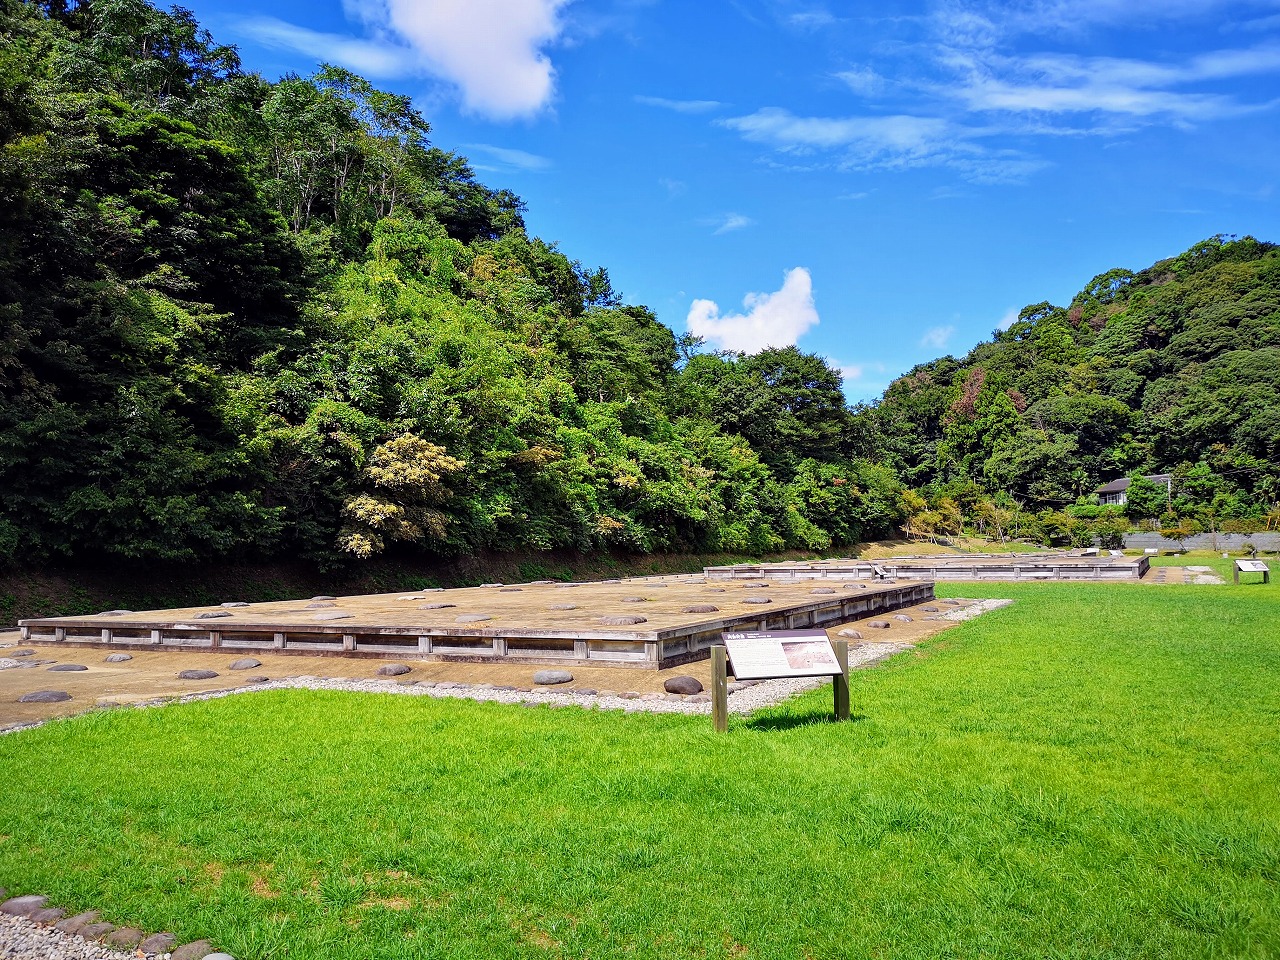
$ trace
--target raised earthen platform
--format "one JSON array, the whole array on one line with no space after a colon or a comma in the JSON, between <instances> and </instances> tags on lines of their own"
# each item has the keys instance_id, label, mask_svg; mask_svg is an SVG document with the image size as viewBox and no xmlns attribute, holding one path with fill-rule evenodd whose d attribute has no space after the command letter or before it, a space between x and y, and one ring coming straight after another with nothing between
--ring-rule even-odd
<instances>
[{"instance_id":1,"label":"raised earthen platform","mask_svg":"<svg viewBox=\"0 0 1280 960\"><path fill-rule=\"evenodd\" d=\"M1055 580L1082 581L1139 581L1147 572L1151 562L1147 556L1118 556L1063 552L1056 554L981 554L896 557L879 560L836 559L820 561L738 565L706 568L704 572L709 582L755 580L782 583L831 580L869 581L898 580L929 581L1000 581L1005 582Z\"/></svg>"},{"instance_id":2,"label":"raised earthen platform","mask_svg":"<svg viewBox=\"0 0 1280 960\"><path fill-rule=\"evenodd\" d=\"M35 644L72 644L126 650L253 651L482 662L502 661L661 668L705 658L723 631L827 627L934 599L933 583L786 582L713 583L700 576L575 583L537 583L247 604L233 601L216 606L137 612L119 610L88 616L32 619L20 622L22 641Z\"/></svg>"}]
</instances>

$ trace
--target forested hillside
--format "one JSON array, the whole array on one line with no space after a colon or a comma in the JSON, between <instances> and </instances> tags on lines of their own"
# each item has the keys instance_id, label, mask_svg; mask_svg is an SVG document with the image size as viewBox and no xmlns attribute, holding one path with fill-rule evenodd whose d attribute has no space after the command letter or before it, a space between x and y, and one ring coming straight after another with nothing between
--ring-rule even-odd
<instances>
[{"instance_id":1,"label":"forested hillside","mask_svg":"<svg viewBox=\"0 0 1280 960\"><path fill-rule=\"evenodd\" d=\"M960 360L948 356L917 367L891 384L880 404L861 413L868 448L886 456L908 485L924 489L907 510L936 525L940 507L980 522L996 509L1034 512L1051 540L1073 532L1087 539L1091 528L1070 521L1107 517L1087 497L1098 484L1114 478L1164 472L1174 474L1172 496L1162 487L1156 496L1139 483L1127 520L1162 519L1166 529L1191 531L1232 523L1244 529L1274 522L1280 468L1280 248L1251 239L1214 238L1137 273L1117 268L1094 278L1065 308L1042 302L1023 309L1017 321Z\"/></svg>"},{"instance_id":2,"label":"forested hillside","mask_svg":"<svg viewBox=\"0 0 1280 960\"><path fill-rule=\"evenodd\" d=\"M1276 522L1280 450L1280 252L1271 244L1217 237L1138 273L1115 269L1096 278L1065 308L1040 302L962 360L946 357L910 370L875 405L849 410L836 370L793 347L748 356L709 352L614 291L606 268L589 267L526 231L519 197L479 184L465 158L431 143L429 123L410 102L335 66L273 82L241 70L235 50L218 44L180 7L164 12L140 0L0 2L0 563L302 558L326 566L386 554L446 557L477 550L833 551L897 528L929 537L970 528L1069 543L1113 539L1119 526L1161 514L1165 528ZM1088 495L1102 480L1157 471L1176 473L1174 497L1137 496L1127 518L1091 505Z\"/></svg>"},{"instance_id":3,"label":"forested hillside","mask_svg":"<svg viewBox=\"0 0 1280 960\"><path fill-rule=\"evenodd\" d=\"M402 549L444 556L475 549L771 550L786 547L825 549L888 533L899 519L900 486L892 471L850 457L850 421L837 374L819 359L788 348L749 357L703 354L611 289L607 270L585 266L525 231L520 198L480 185L464 158L431 144L429 123L410 103L336 67L272 83L241 70L234 49L218 45L183 9L163 12L139 0L0 0L0 196L0 561L305 557L326 564Z\"/></svg>"}]
</instances>

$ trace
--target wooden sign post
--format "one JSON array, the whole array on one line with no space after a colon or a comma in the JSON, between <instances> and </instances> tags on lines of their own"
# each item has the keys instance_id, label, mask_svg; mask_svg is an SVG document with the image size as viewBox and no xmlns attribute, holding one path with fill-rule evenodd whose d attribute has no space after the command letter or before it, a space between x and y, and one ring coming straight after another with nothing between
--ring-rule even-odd
<instances>
[{"instance_id":1,"label":"wooden sign post","mask_svg":"<svg viewBox=\"0 0 1280 960\"><path fill-rule=\"evenodd\" d=\"M728 720L728 676L731 668L736 679L772 679L809 676L831 676L833 680L834 714L838 722L850 719L850 695L847 639L831 641L822 630L784 631L724 634L725 644L711 646L712 670L711 690L713 725L716 732L726 732Z\"/></svg>"}]
</instances>

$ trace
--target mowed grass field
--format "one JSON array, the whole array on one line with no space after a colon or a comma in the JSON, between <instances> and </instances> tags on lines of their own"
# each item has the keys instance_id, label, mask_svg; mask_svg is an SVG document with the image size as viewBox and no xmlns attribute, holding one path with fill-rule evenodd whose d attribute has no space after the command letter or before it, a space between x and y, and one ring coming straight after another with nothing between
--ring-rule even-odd
<instances>
[{"instance_id":1,"label":"mowed grass field","mask_svg":"<svg viewBox=\"0 0 1280 960\"><path fill-rule=\"evenodd\" d=\"M298 691L254 694L160 709L101 712L0 738L0 883L13 893L42 892L69 909L99 908L110 921L210 939L239 958L1060 958L1280 957L1280 588L1271 586L943 585L939 594L1015 597L1016 604L942 634L930 645L853 676L854 723L828 723L829 688L712 732L709 718L663 717L397 696Z\"/></svg>"}]
</instances>

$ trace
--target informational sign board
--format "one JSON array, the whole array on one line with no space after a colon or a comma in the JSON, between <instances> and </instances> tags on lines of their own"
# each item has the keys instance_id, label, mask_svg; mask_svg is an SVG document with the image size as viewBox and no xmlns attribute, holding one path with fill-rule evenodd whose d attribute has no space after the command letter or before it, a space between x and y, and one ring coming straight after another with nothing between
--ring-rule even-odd
<instances>
[{"instance_id":1,"label":"informational sign board","mask_svg":"<svg viewBox=\"0 0 1280 960\"><path fill-rule=\"evenodd\" d=\"M817 629L762 632L724 632L723 637L734 676L740 679L758 679L815 676L841 676L843 671L825 631Z\"/></svg>"},{"instance_id":2,"label":"informational sign board","mask_svg":"<svg viewBox=\"0 0 1280 960\"><path fill-rule=\"evenodd\" d=\"M1233 573L1233 579L1236 584L1240 584L1240 573L1262 573L1262 584L1269 583L1270 569L1264 561L1245 559L1240 559L1235 561Z\"/></svg>"}]
</instances>

